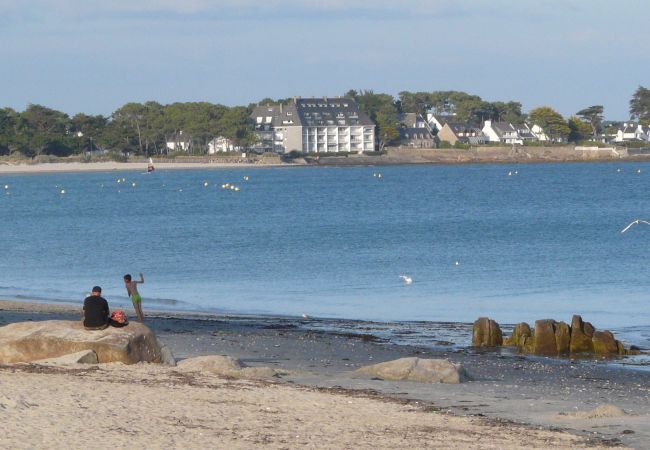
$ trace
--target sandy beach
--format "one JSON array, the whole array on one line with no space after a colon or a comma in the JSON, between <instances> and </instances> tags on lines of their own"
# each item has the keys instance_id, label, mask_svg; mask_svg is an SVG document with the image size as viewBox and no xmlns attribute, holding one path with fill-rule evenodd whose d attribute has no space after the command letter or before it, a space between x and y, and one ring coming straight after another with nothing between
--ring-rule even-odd
<instances>
[{"instance_id":1,"label":"sandy beach","mask_svg":"<svg viewBox=\"0 0 650 450\"><path fill-rule=\"evenodd\" d=\"M147 166L147 162L110 162L63 162L31 164L0 164L0 174L26 174L49 173L78 172L96 172L121 171L146 171ZM250 163L204 162L167 162L163 163L156 163L156 170L215 169L239 167L266 167L277 166L278 164L259 163L257 164Z\"/></svg>"},{"instance_id":2,"label":"sandy beach","mask_svg":"<svg viewBox=\"0 0 650 450\"><path fill-rule=\"evenodd\" d=\"M530 358L504 353L441 346L425 348L392 345L370 336L314 330L312 320L286 318L171 314L160 312L149 315L147 323L180 360L202 355L229 355L251 366L264 366L282 370L283 375L261 380L223 378L203 373L188 373L176 368L150 364L127 366L115 364L48 367L31 364L0 366L0 409L6 429L0 441L2 448L35 448L47 443L50 448L81 448L88 442L83 430L90 424L107 431L107 442L99 448L119 447L178 448L331 448L599 448L613 445L647 449L650 438L650 372L618 368L604 362ZM462 364L473 378L470 382L454 385L362 379L350 375L357 367L407 356L443 358ZM19 321L79 318L74 306L1 301L0 326ZM123 446L110 441L114 438L123 441Z\"/></svg>"}]
</instances>

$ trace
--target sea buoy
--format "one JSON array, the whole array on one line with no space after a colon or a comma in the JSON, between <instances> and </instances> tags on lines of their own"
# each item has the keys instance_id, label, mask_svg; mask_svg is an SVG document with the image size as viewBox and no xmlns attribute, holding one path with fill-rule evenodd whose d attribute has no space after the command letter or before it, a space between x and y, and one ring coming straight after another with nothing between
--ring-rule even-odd
<instances>
[{"instance_id":1,"label":"sea buoy","mask_svg":"<svg viewBox=\"0 0 650 450\"><path fill-rule=\"evenodd\" d=\"M9 189L9 185L6 184L4 187L5 189Z\"/></svg>"},{"instance_id":2,"label":"sea buoy","mask_svg":"<svg viewBox=\"0 0 650 450\"><path fill-rule=\"evenodd\" d=\"M132 187L136 187L136 182L133 182L132 185Z\"/></svg>"}]
</instances>

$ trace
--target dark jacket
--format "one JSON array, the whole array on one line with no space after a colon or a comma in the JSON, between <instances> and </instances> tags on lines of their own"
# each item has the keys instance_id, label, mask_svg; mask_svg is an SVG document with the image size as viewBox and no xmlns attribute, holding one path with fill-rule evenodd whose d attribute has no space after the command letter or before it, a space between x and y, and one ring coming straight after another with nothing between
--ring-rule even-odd
<instances>
[{"instance_id":1,"label":"dark jacket","mask_svg":"<svg viewBox=\"0 0 650 450\"><path fill-rule=\"evenodd\" d=\"M109 309L107 301L102 296L88 296L84 301L83 312L84 310L84 318L83 323L84 327L89 328L101 329L107 326L109 322Z\"/></svg>"}]
</instances>

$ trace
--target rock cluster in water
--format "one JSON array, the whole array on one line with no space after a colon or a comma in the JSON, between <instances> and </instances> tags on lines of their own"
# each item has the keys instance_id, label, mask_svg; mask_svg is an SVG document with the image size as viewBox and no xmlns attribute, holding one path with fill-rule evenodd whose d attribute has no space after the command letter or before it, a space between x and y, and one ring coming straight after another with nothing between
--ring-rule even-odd
<instances>
[{"instance_id":1,"label":"rock cluster in water","mask_svg":"<svg viewBox=\"0 0 650 450\"><path fill-rule=\"evenodd\" d=\"M485 317L480 318L474 322L473 331L472 346L479 347L513 346L526 353L549 356L584 354L593 354L607 356L640 354L639 348L634 347L626 348L622 342L618 341L610 331L597 331L591 323L583 321L581 316L574 315L570 325L562 321L558 322L551 319L537 320L533 329L526 323L520 323L516 325L511 336L504 339L499 325L495 321Z\"/></svg>"}]
</instances>

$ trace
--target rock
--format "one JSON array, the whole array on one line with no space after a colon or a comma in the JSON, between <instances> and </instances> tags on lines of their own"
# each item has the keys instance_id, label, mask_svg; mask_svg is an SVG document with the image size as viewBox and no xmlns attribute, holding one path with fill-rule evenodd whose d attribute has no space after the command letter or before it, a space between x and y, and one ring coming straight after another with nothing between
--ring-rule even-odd
<instances>
[{"instance_id":1,"label":"rock","mask_svg":"<svg viewBox=\"0 0 650 450\"><path fill-rule=\"evenodd\" d=\"M179 361L176 368L182 371L208 373L220 376L224 376L236 378L267 378L279 375L281 372L269 367L248 367L239 360L229 356L213 355L194 357Z\"/></svg>"},{"instance_id":2,"label":"rock","mask_svg":"<svg viewBox=\"0 0 650 450\"><path fill-rule=\"evenodd\" d=\"M607 356L616 355L620 352L616 341L613 334L609 331L594 331L592 338L594 353Z\"/></svg>"},{"instance_id":3,"label":"rock","mask_svg":"<svg viewBox=\"0 0 650 450\"><path fill-rule=\"evenodd\" d=\"M579 419L589 419L610 418L614 418L626 416L627 414L624 410L617 406L612 404L603 404L589 411L579 411L568 414L566 414L567 416Z\"/></svg>"},{"instance_id":4,"label":"rock","mask_svg":"<svg viewBox=\"0 0 650 450\"><path fill-rule=\"evenodd\" d=\"M555 336L556 321L549 319L537 320L535 324L534 336L533 353L537 355L557 355L557 348Z\"/></svg>"},{"instance_id":5,"label":"rock","mask_svg":"<svg viewBox=\"0 0 650 450\"><path fill-rule=\"evenodd\" d=\"M583 321L580 315L574 315L572 318L570 348L570 353L592 353L594 349L592 340L594 328L591 324Z\"/></svg>"},{"instance_id":6,"label":"rock","mask_svg":"<svg viewBox=\"0 0 650 450\"><path fill-rule=\"evenodd\" d=\"M532 337L532 332L529 325L523 322L516 325L510 338L504 341L504 345L511 345L519 347L524 347L526 343L526 340Z\"/></svg>"},{"instance_id":7,"label":"rock","mask_svg":"<svg viewBox=\"0 0 650 450\"><path fill-rule=\"evenodd\" d=\"M443 359L422 359L415 357L396 359L395 360L359 368L354 372L358 375L377 377L387 380L405 380L432 383L446 383L457 384L468 380L469 376L462 365L452 363Z\"/></svg>"},{"instance_id":8,"label":"rock","mask_svg":"<svg viewBox=\"0 0 650 450\"><path fill-rule=\"evenodd\" d=\"M565 354L570 352L571 329L567 323L562 321L556 324L555 333L555 338L557 353L560 354Z\"/></svg>"},{"instance_id":9,"label":"rock","mask_svg":"<svg viewBox=\"0 0 650 450\"><path fill-rule=\"evenodd\" d=\"M495 321L485 317L481 317L473 323L473 329L472 346L477 347L492 347L501 346L503 343L503 339L501 330L499 326Z\"/></svg>"},{"instance_id":10,"label":"rock","mask_svg":"<svg viewBox=\"0 0 650 450\"><path fill-rule=\"evenodd\" d=\"M176 366L176 361L170 349L165 345L156 337L156 340L161 350L161 361L160 361L163 365L172 366Z\"/></svg>"},{"instance_id":11,"label":"rock","mask_svg":"<svg viewBox=\"0 0 650 450\"><path fill-rule=\"evenodd\" d=\"M630 355L639 355L642 353L640 348L636 346L632 345L629 349L625 350L625 354Z\"/></svg>"},{"instance_id":12,"label":"rock","mask_svg":"<svg viewBox=\"0 0 650 450\"><path fill-rule=\"evenodd\" d=\"M93 350L96 354L99 363L118 362L133 364L141 361L158 363L162 361L161 347L154 333L145 325L135 322L121 328L109 327L104 330L89 331L84 329L80 321L70 321L53 320L15 323L0 327L0 363L30 362L40 360L54 358L86 350Z\"/></svg>"},{"instance_id":13,"label":"rock","mask_svg":"<svg viewBox=\"0 0 650 450\"><path fill-rule=\"evenodd\" d=\"M69 364L98 364L98 359L97 354L92 350L84 350L72 354L64 355L59 357L47 359L33 361L34 363L41 364L66 365Z\"/></svg>"}]
</instances>

